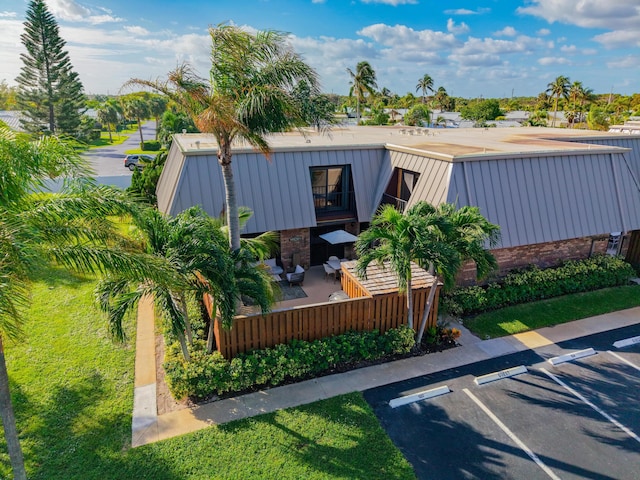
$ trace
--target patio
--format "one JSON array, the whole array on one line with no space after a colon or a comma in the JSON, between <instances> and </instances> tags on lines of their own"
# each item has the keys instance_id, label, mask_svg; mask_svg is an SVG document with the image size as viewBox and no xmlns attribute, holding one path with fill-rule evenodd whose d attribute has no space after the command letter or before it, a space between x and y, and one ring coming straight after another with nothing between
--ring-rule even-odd
<instances>
[{"instance_id":1,"label":"patio","mask_svg":"<svg viewBox=\"0 0 640 480\"><path fill-rule=\"evenodd\" d=\"M327 302L329 298L329 295L337 291L341 291L341 286L340 281L334 281L334 277L325 278L325 273L323 265L311 267L305 271L305 276L302 288L307 297L278 302L274 305L273 310L280 310L298 306L308 305ZM286 280L282 280L281 285L288 285Z\"/></svg>"}]
</instances>

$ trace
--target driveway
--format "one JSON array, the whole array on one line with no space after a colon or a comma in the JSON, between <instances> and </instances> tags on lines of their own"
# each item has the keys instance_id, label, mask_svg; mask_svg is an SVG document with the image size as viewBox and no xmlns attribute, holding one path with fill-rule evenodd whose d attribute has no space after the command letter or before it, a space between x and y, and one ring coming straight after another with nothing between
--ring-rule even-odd
<instances>
[{"instance_id":1,"label":"driveway","mask_svg":"<svg viewBox=\"0 0 640 480\"><path fill-rule=\"evenodd\" d=\"M640 336L640 324L489 360L365 391L364 395L393 441L412 464L420 479L640 479L640 343L617 349L612 344L616 341ZM449 393L394 408L389 407L389 400L447 385ZM523 365L529 371L515 376L478 385L475 378ZM552 357L593 347L595 354L555 365L548 362Z\"/></svg>"},{"instance_id":2,"label":"driveway","mask_svg":"<svg viewBox=\"0 0 640 480\"><path fill-rule=\"evenodd\" d=\"M88 159L99 181L100 177L111 177L122 176L131 177L132 173L129 169L125 168L123 162L126 150L139 149L140 135L137 131L132 134L122 144L110 146L89 150L83 153L83 157ZM142 123L142 132L144 140L151 140L155 139L155 133L156 129L155 120Z\"/></svg>"}]
</instances>

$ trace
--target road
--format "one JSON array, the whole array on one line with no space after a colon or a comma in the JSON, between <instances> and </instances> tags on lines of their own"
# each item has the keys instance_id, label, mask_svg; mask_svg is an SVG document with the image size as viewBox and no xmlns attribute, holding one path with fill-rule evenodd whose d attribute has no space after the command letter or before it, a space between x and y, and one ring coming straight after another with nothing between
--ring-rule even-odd
<instances>
[{"instance_id":1,"label":"road","mask_svg":"<svg viewBox=\"0 0 640 480\"><path fill-rule=\"evenodd\" d=\"M129 169L125 168L123 162L126 150L139 149L140 136L137 130L126 140L121 144L95 149L89 150L82 154L84 158L88 159L98 179L102 177L108 178L120 176L125 177L131 177L132 173ZM151 140L155 139L155 121L149 121L142 124L142 132L144 140Z\"/></svg>"},{"instance_id":2,"label":"road","mask_svg":"<svg viewBox=\"0 0 640 480\"><path fill-rule=\"evenodd\" d=\"M366 391L364 395L393 441L412 464L420 479L640 479L640 343L619 349L613 346L614 341L640 336L640 324L502 357ZM446 385L451 393L392 408L388 400ZM528 372L479 385L474 381L480 376L524 365ZM593 347L596 354L556 365L550 363L549 358Z\"/></svg>"}]
</instances>

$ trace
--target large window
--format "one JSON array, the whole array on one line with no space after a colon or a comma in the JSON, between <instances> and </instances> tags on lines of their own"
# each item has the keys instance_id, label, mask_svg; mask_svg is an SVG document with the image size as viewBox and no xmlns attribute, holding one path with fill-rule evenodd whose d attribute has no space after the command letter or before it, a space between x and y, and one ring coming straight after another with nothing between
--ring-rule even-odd
<instances>
[{"instance_id":1,"label":"large window","mask_svg":"<svg viewBox=\"0 0 640 480\"><path fill-rule=\"evenodd\" d=\"M399 168L395 168L391 179L388 185L383 196L382 204L394 204L399 210L404 211L404 210L417 182L419 177L419 173L413 172L408 170L404 170Z\"/></svg>"},{"instance_id":2,"label":"large window","mask_svg":"<svg viewBox=\"0 0 640 480\"><path fill-rule=\"evenodd\" d=\"M314 203L317 212L326 212L347 210L351 210L351 186L349 165L343 166L319 167L314 167L310 169L312 188Z\"/></svg>"}]
</instances>

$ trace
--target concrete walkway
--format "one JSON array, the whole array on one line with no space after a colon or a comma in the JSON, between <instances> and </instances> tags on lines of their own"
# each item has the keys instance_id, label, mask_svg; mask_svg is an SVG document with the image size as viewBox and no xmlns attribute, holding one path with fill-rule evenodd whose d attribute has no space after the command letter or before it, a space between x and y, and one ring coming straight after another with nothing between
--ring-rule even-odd
<instances>
[{"instance_id":1,"label":"concrete walkway","mask_svg":"<svg viewBox=\"0 0 640 480\"><path fill-rule=\"evenodd\" d=\"M234 420L310 403L339 395L371 388L528 349L533 349L575 338L640 323L640 307L620 311L511 336L481 341L461 325L450 325L461 329L460 346L443 352L405 359L248 394L158 416L156 406L154 320L152 302L146 301L140 304L138 320L138 335L136 345L136 356L134 405L132 427L132 447L154 442Z\"/></svg>"}]
</instances>

